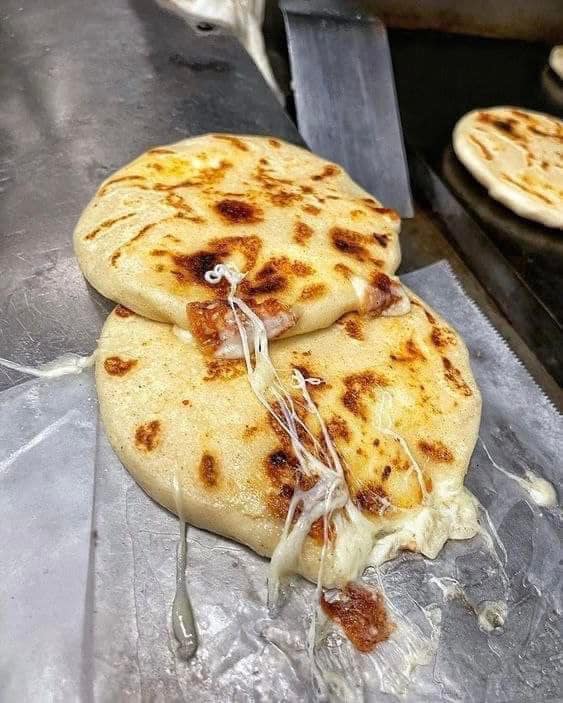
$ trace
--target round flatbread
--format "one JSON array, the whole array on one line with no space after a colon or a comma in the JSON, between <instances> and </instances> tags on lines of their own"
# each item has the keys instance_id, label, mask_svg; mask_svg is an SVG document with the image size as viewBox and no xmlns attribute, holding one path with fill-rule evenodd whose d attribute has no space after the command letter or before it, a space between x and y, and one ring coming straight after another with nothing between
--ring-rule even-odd
<instances>
[{"instance_id":1,"label":"round flatbread","mask_svg":"<svg viewBox=\"0 0 563 703\"><path fill-rule=\"evenodd\" d=\"M84 275L99 292L146 317L191 328L190 306L226 298L226 286L213 286L204 275L218 263L229 263L247 275L238 292L267 323L270 336L292 335L326 327L346 312L369 308L373 303L370 291L379 272L393 273L399 265L399 215L383 206L351 180L341 168L305 150L273 138L212 134L185 140L169 146L153 148L106 180L82 215L74 233L75 250Z\"/></svg>"},{"instance_id":2,"label":"round flatbread","mask_svg":"<svg viewBox=\"0 0 563 703\"><path fill-rule=\"evenodd\" d=\"M563 228L563 122L555 117L511 107L496 107L471 112L463 117L456 125L453 135L453 144L456 155L477 180L488 189L489 194L519 215L556 228Z\"/></svg>"},{"instance_id":3,"label":"round flatbread","mask_svg":"<svg viewBox=\"0 0 563 703\"><path fill-rule=\"evenodd\" d=\"M462 485L478 432L481 403L463 340L434 312L409 291L412 303L410 313L392 318L362 316L352 312L330 328L274 342L270 357L285 387L292 392L304 423L322 444L319 425L291 383L292 369L321 382L308 386L343 464L349 496L362 518L362 525L336 516L329 529L329 546L323 574L324 585L341 584L356 576L377 542L380 562L405 547L435 557L446 539L472 537L477 528L475 509ZM185 332L141 317L120 306L108 317L99 344L96 375L101 414L110 442L128 470L150 496L191 523L243 543L262 555L270 556L277 545L294 489L309 490L302 482L288 436L253 394L243 360L209 359ZM316 580L323 537L323 523L316 523L293 570L312 580Z\"/></svg>"}]
</instances>

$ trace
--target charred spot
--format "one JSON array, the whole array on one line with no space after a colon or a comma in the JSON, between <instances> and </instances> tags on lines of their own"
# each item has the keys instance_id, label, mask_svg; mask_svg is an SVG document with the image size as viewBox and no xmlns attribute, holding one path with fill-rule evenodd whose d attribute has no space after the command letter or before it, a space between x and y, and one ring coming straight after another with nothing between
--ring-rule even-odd
<instances>
[{"instance_id":1,"label":"charred spot","mask_svg":"<svg viewBox=\"0 0 563 703\"><path fill-rule=\"evenodd\" d=\"M215 204L215 209L223 219L233 224L253 224L263 220L263 213L261 209L256 206L241 200L229 199L224 199Z\"/></svg>"},{"instance_id":2,"label":"charred spot","mask_svg":"<svg viewBox=\"0 0 563 703\"><path fill-rule=\"evenodd\" d=\"M430 441L420 440L418 444L419 449L428 457L434 461L440 463L449 463L454 460L454 456L450 449L440 441Z\"/></svg>"},{"instance_id":3,"label":"charred spot","mask_svg":"<svg viewBox=\"0 0 563 703\"><path fill-rule=\"evenodd\" d=\"M283 448L278 448L266 457L266 472L271 481L278 486L288 485L293 486L297 478L299 463L293 452Z\"/></svg>"},{"instance_id":4,"label":"charred spot","mask_svg":"<svg viewBox=\"0 0 563 703\"><path fill-rule=\"evenodd\" d=\"M268 161L266 158L263 157L259 159L259 164L263 165L264 166L268 165L269 162Z\"/></svg>"},{"instance_id":5,"label":"charred spot","mask_svg":"<svg viewBox=\"0 0 563 703\"><path fill-rule=\"evenodd\" d=\"M338 263L334 265L334 271L340 275L347 280L349 280L353 274L353 272L350 268L343 264Z\"/></svg>"},{"instance_id":6,"label":"charred spot","mask_svg":"<svg viewBox=\"0 0 563 703\"><path fill-rule=\"evenodd\" d=\"M344 328L347 335L351 338L361 341L364 339L364 334L362 318L358 316L351 316L344 321Z\"/></svg>"},{"instance_id":7,"label":"charred spot","mask_svg":"<svg viewBox=\"0 0 563 703\"><path fill-rule=\"evenodd\" d=\"M379 447L380 443L380 439L379 438L375 438L377 439L374 439L373 444L375 447Z\"/></svg>"},{"instance_id":8,"label":"charred spot","mask_svg":"<svg viewBox=\"0 0 563 703\"><path fill-rule=\"evenodd\" d=\"M213 134L212 136L216 139L226 141L233 145L236 148L241 151L245 151L245 152L249 150L247 144L239 138L231 135Z\"/></svg>"},{"instance_id":9,"label":"charred spot","mask_svg":"<svg viewBox=\"0 0 563 703\"><path fill-rule=\"evenodd\" d=\"M431 333L430 338L433 345L438 349L444 349L450 345L456 344L456 340L455 336L452 331L447 328L443 327L434 326Z\"/></svg>"},{"instance_id":10,"label":"charred spot","mask_svg":"<svg viewBox=\"0 0 563 703\"><path fill-rule=\"evenodd\" d=\"M118 305L114 310L115 314L120 317L122 318L126 318L134 314L130 309L122 305Z\"/></svg>"},{"instance_id":11,"label":"charred spot","mask_svg":"<svg viewBox=\"0 0 563 703\"><path fill-rule=\"evenodd\" d=\"M390 239L389 235L382 233L376 233L374 232L372 236L373 236L376 241L378 242L381 247L386 248Z\"/></svg>"},{"instance_id":12,"label":"charred spot","mask_svg":"<svg viewBox=\"0 0 563 703\"><path fill-rule=\"evenodd\" d=\"M392 471L392 469L390 465L386 465L383 470L382 474L382 478L383 480L387 480L389 477Z\"/></svg>"},{"instance_id":13,"label":"charred spot","mask_svg":"<svg viewBox=\"0 0 563 703\"><path fill-rule=\"evenodd\" d=\"M338 227L333 227L329 233L334 247L339 251L359 261L363 262L370 259L370 254L369 250L365 245L370 242L370 238L352 230Z\"/></svg>"},{"instance_id":14,"label":"charred spot","mask_svg":"<svg viewBox=\"0 0 563 703\"><path fill-rule=\"evenodd\" d=\"M169 206L184 212L192 212L192 208L188 204L179 194L171 192L167 194L166 198L166 202Z\"/></svg>"},{"instance_id":15,"label":"charred spot","mask_svg":"<svg viewBox=\"0 0 563 703\"><path fill-rule=\"evenodd\" d=\"M204 381L216 381L214 380L229 381L235 379L241 376L245 373L245 362L241 359L222 359L221 358L208 360L206 365L207 373L204 377Z\"/></svg>"},{"instance_id":16,"label":"charred spot","mask_svg":"<svg viewBox=\"0 0 563 703\"><path fill-rule=\"evenodd\" d=\"M268 144L273 147L277 149L281 148L281 142L278 140L273 138L269 138L271 139L268 139Z\"/></svg>"},{"instance_id":17,"label":"charred spot","mask_svg":"<svg viewBox=\"0 0 563 703\"><path fill-rule=\"evenodd\" d=\"M388 639L395 627L389 619L383 598L380 594L350 581L336 599L327 600L325 593L321 598L321 606L325 614L339 625L357 650L366 653L371 651L381 642Z\"/></svg>"},{"instance_id":18,"label":"charred spot","mask_svg":"<svg viewBox=\"0 0 563 703\"><path fill-rule=\"evenodd\" d=\"M213 455L207 452L202 455L199 466L199 475L202 482L208 487L214 487L217 485L219 478L219 467L217 461Z\"/></svg>"},{"instance_id":19,"label":"charred spot","mask_svg":"<svg viewBox=\"0 0 563 703\"><path fill-rule=\"evenodd\" d=\"M355 494L354 499L355 505L362 510L375 514L380 515L384 514L389 507L389 503L385 490L380 486L374 483L371 483L366 485Z\"/></svg>"},{"instance_id":20,"label":"charred spot","mask_svg":"<svg viewBox=\"0 0 563 703\"><path fill-rule=\"evenodd\" d=\"M412 337L402 344L400 350L396 353L391 353L390 357L393 361L410 363L413 362L425 360L425 356L416 344Z\"/></svg>"},{"instance_id":21,"label":"charred spot","mask_svg":"<svg viewBox=\"0 0 563 703\"><path fill-rule=\"evenodd\" d=\"M122 359L118 356L112 356L105 359L104 364L104 368L108 374L115 376L122 376L129 372L138 362L134 359L126 360Z\"/></svg>"},{"instance_id":22,"label":"charred spot","mask_svg":"<svg viewBox=\"0 0 563 703\"><path fill-rule=\"evenodd\" d=\"M211 240L209 244L211 250L221 256L226 257L238 251L244 256L245 260L244 270L249 270L255 265L262 243L261 239L256 236L230 236Z\"/></svg>"},{"instance_id":23,"label":"charred spot","mask_svg":"<svg viewBox=\"0 0 563 703\"><path fill-rule=\"evenodd\" d=\"M264 264L260 270L256 272L254 281L247 280L242 283L239 290L246 296L272 293L284 290L288 287L288 279L295 276L304 277L312 274L313 270L309 265L299 261L291 261L286 257L280 257L271 259Z\"/></svg>"},{"instance_id":24,"label":"charred spot","mask_svg":"<svg viewBox=\"0 0 563 703\"><path fill-rule=\"evenodd\" d=\"M446 356L442 356L442 360L445 378L451 387L458 391L463 395L468 397L474 394L468 385L464 380L460 372Z\"/></svg>"},{"instance_id":25,"label":"charred spot","mask_svg":"<svg viewBox=\"0 0 563 703\"><path fill-rule=\"evenodd\" d=\"M309 535L313 540L319 544L324 544L325 519L322 517L313 522L309 531ZM333 540L336 534L336 528L332 519L327 526L327 537L329 542Z\"/></svg>"},{"instance_id":26,"label":"charred spot","mask_svg":"<svg viewBox=\"0 0 563 703\"><path fill-rule=\"evenodd\" d=\"M317 215L321 212L320 208L310 204L309 204L302 206L302 210L308 214Z\"/></svg>"},{"instance_id":27,"label":"charred spot","mask_svg":"<svg viewBox=\"0 0 563 703\"><path fill-rule=\"evenodd\" d=\"M304 287L299 297L299 301L308 301L317 299L323 296L327 293L327 287L322 283L318 283Z\"/></svg>"},{"instance_id":28,"label":"charred spot","mask_svg":"<svg viewBox=\"0 0 563 703\"><path fill-rule=\"evenodd\" d=\"M301 192L305 194L312 194L314 191L313 187L312 187L308 185L301 185L300 188Z\"/></svg>"},{"instance_id":29,"label":"charred spot","mask_svg":"<svg viewBox=\"0 0 563 703\"><path fill-rule=\"evenodd\" d=\"M120 250L116 250L111 256L110 258L110 262L112 266L115 266L117 262L121 255L121 251Z\"/></svg>"},{"instance_id":30,"label":"charred spot","mask_svg":"<svg viewBox=\"0 0 563 703\"><path fill-rule=\"evenodd\" d=\"M212 286L205 279L206 272L212 269L218 264L222 263L222 257L211 251L200 251L190 255L172 255L172 259L175 264L181 271L171 271L181 283L188 280L207 286Z\"/></svg>"},{"instance_id":31,"label":"charred spot","mask_svg":"<svg viewBox=\"0 0 563 703\"><path fill-rule=\"evenodd\" d=\"M250 426L246 425L243 434L243 438L245 439L249 439L253 437L259 430L259 426L255 425Z\"/></svg>"},{"instance_id":32,"label":"charred spot","mask_svg":"<svg viewBox=\"0 0 563 703\"><path fill-rule=\"evenodd\" d=\"M149 452L154 450L160 442L161 424L157 419L143 424L138 427L135 432L135 445L139 450Z\"/></svg>"},{"instance_id":33,"label":"charred spot","mask_svg":"<svg viewBox=\"0 0 563 703\"><path fill-rule=\"evenodd\" d=\"M389 294L391 293L392 285L392 281L389 276L384 273L380 272L374 272L370 279L371 285L384 293Z\"/></svg>"},{"instance_id":34,"label":"charred spot","mask_svg":"<svg viewBox=\"0 0 563 703\"><path fill-rule=\"evenodd\" d=\"M306 245L312 236L314 231L312 227L300 221L297 221L294 226L294 232L293 237L296 242L302 246Z\"/></svg>"},{"instance_id":35,"label":"charred spot","mask_svg":"<svg viewBox=\"0 0 563 703\"><path fill-rule=\"evenodd\" d=\"M351 437L350 429L345 419L338 415L334 415L327 423L327 427L329 434L333 440L336 439L341 439L348 443Z\"/></svg>"},{"instance_id":36,"label":"charred spot","mask_svg":"<svg viewBox=\"0 0 563 703\"><path fill-rule=\"evenodd\" d=\"M325 178L334 176L338 174L340 170L337 166L330 164L325 166L321 172L312 176L310 180L316 181L320 181L325 179Z\"/></svg>"},{"instance_id":37,"label":"charred spot","mask_svg":"<svg viewBox=\"0 0 563 703\"><path fill-rule=\"evenodd\" d=\"M351 413L360 417L364 420L367 420L366 406L364 400L366 396L372 397L374 388L388 385L387 379L381 375L369 370L347 376L344 380L345 391L341 399L343 404Z\"/></svg>"},{"instance_id":38,"label":"charred spot","mask_svg":"<svg viewBox=\"0 0 563 703\"><path fill-rule=\"evenodd\" d=\"M137 213L128 213L128 214L115 218L109 219L104 221L96 228L87 234L84 238L86 240L91 240L95 238L103 231L111 227L117 223L133 217Z\"/></svg>"},{"instance_id":39,"label":"charred spot","mask_svg":"<svg viewBox=\"0 0 563 703\"><path fill-rule=\"evenodd\" d=\"M193 406L192 405L192 401L188 399L184 399L183 401L182 399L182 405L189 407Z\"/></svg>"},{"instance_id":40,"label":"charred spot","mask_svg":"<svg viewBox=\"0 0 563 703\"><path fill-rule=\"evenodd\" d=\"M302 199L301 195L288 190L280 189L276 191L268 193L268 198L272 204L278 207L286 207L294 202Z\"/></svg>"},{"instance_id":41,"label":"charred spot","mask_svg":"<svg viewBox=\"0 0 563 703\"><path fill-rule=\"evenodd\" d=\"M515 131L515 126L517 123L516 121L511 119L503 120L499 119L495 119L492 123L494 127L495 127L499 130L511 135L513 135Z\"/></svg>"}]
</instances>

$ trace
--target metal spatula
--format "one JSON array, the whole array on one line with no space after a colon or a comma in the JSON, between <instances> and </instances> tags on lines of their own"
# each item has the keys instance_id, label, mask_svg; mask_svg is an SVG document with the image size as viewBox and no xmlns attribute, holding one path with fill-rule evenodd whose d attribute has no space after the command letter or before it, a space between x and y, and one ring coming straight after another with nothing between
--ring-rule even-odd
<instances>
[{"instance_id":1,"label":"metal spatula","mask_svg":"<svg viewBox=\"0 0 563 703\"><path fill-rule=\"evenodd\" d=\"M385 25L353 3L310 0L282 0L280 5L285 17L299 127L301 134L311 149L323 156L342 164L359 183L387 206L395 209L404 217L413 217L413 208L390 54Z\"/></svg>"}]
</instances>

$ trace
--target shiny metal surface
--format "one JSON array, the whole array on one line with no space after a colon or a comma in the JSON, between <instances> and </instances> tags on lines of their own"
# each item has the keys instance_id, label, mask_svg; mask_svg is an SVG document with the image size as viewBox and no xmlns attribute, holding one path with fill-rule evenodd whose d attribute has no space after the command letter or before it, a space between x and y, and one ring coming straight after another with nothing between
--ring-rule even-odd
<instances>
[{"instance_id":1,"label":"shiny metal surface","mask_svg":"<svg viewBox=\"0 0 563 703\"><path fill-rule=\"evenodd\" d=\"M2 6L3 40L0 44L0 92L2 96L0 154L0 356L33 365L67 352L91 353L102 322L112 305L87 286L72 253L71 236L76 220L101 180L110 172L151 146L210 131L231 131L273 134L299 142L297 131L278 104L245 52L232 37L195 35L184 22L162 10L151 0L117 0L109 3L47 0L25 3L8 0ZM0 389L21 380L18 374L0 368Z\"/></svg>"},{"instance_id":2,"label":"shiny metal surface","mask_svg":"<svg viewBox=\"0 0 563 703\"><path fill-rule=\"evenodd\" d=\"M413 217L413 206L389 46L385 27L375 16L363 16L350 8L350 16L334 16L334 6L349 9L347 4L285 0L281 5L285 18L300 133L312 150L343 165L360 184L387 206L395 209L404 217Z\"/></svg>"}]
</instances>

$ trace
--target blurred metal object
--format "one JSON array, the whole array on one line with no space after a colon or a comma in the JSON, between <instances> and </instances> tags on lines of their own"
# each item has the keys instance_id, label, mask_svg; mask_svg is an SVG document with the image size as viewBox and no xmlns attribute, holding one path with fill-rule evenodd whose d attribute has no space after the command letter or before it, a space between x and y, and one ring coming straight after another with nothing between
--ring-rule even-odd
<instances>
[{"instance_id":1,"label":"blurred metal object","mask_svg":"<svg viewBox=\"0 0 563 703\"><path fill-rule=\"evenodd\" d=\"M446 32L468 34L497 38L523 39L529 41L546 41L554 43L560 42L563 35L563 16L561 0L475 0L469 3L461 3L453 0L368 0L363 0L362 7L368 12L375 12L387 26L408 29L431 29Z\"/></svg>"},{"instance_id":2,"label":"blurred metal object","mask_svg":"<svg viewBox=\"0 0 563 703\"><path fill-rule=\"evenodd\" d=\"M385 26L376 18L362 12L360 7L354 4L293 0L282 0L281 5L286 23L296 105L300 132L310 148L321 155L343 165L358 182L387 206L395 209L404 217L413 217L413 206L388 41Z\"/></svg>"},{"instance_id":3,"label":"blurred metal object","mask_svg":"<svg viewBox=\"0 0 563 703\"><path fill-rule=\"evenodd\" d=\"M280 102L284 103L284 96L277 83L268 58L262 33L262 25L264 20L265 0L158 0L160 5L177 13L189 22L193 29L199 33L208 34L220 30L226 31L235 35L250 55L266 81Z\"/></svg>"}]
</instances>

